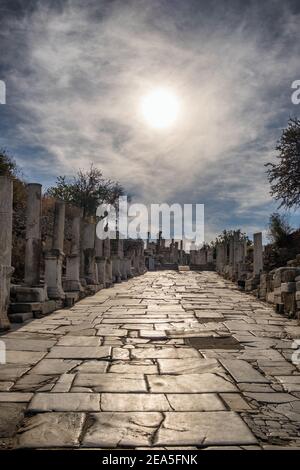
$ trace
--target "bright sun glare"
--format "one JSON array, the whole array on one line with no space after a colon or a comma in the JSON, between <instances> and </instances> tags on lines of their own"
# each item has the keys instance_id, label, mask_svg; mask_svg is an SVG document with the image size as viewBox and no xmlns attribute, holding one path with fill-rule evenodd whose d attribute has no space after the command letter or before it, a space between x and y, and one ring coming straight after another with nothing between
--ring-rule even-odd
<instances>
[{"instance_id":1,"label":"bright sun glare","mask_svg":"<svg viewBox=\"0 0 300 470\"><path fill-rule=\"evenodd\" d=\"M177 97L170 91L166 89L156 89L143 98L142 103L142 113L144 117L147 122L151 127L161 129L170 127L176 120L178 116L179 108L179 103Z\"/></svg>"}]
</instances>

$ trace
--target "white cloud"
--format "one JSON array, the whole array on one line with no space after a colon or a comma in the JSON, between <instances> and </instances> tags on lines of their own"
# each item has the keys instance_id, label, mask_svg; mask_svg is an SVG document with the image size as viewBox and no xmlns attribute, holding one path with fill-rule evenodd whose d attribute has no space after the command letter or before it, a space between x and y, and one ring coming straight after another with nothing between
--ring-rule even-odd
<instances>
[{"instance_id":1,"label":"white cloud","mask_svg":"<svg viewBox=\"0 0 300 470\"><path fill-rule=\"evenodd\" d=\"M282 6L282 23L286 25L282 40L274 40L270 49L265 42L265 31L243 21L234 28L231 22L210 20L206 28L201 18L201 9L190 27L183 27L180 21L180 13L167 16L159 8L160 2L153 1L129 4L125 2L103 3L103 16L99 17L99 8L95 11L93 1L83 8L75 2L68 2L63 10L41 8L20 20L16 20L8 27L25 33L16 36L25 53L12 69L8 82L17 91L19 112L26 116L17 131L19 141L30 146L40 146L51 158L41 160L41 172L72 174L76 168L86 168L92 161L101 167L107 176L117 179L143 202L178 201L179 195L193 195L197 198L194 202L206 203L210 212L208 234L230 219L228 212L217 223L213 222L214 214L224 211L222 204L234 203L235 217L244 216L252 210L262 211L261 218L265 217L266 205L270 199L263 163L272 158L272 150L280 130L268 127L288 115L289 86L297 76L299 62L297 51L299 40L298 19ZM177 94L182 110L181 118L170 131L150 129L140 116L140 99L157 86L168 86ZM37 160L26 160L27 173L33 170ZM214 213L210 207L212 201L220 207Z\"/></svg>"}]
</instances>

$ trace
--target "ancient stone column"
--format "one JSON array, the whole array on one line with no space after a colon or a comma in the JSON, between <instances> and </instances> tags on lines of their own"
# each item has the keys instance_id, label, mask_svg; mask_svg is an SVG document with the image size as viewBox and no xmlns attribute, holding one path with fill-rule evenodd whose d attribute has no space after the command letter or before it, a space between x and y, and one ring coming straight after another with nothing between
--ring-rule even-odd
<instances>
[{"instance_id":1,"label":"ancient stone column","mask_svg":"<svg viewBox=\"0 0 300 470\"><path fill-rule=\"evenodd\" d=\"M78 208L72 208L73 215L72 220L71 248L70 253L67 257L66 262L66 279L64 282L64 290L67 292L79 292L83 290L80 281L80 242L81 226L82 210Z\"/></svg>"},{"instance_id":2,"label":"ancient stone column","mask_svg":"<svg viewBox=\"0 0 300 470\"><path fill-rule=\"evenodd\" d=\"M105 279L106 287L110 287L113 283L112 268L111 251L110 244L110 240L111 239L107 238L103 240L103 254L105 258L106 262L105 267Z\"/></svg>"},{"instance_id":3,"label":"ancient stone column","mask_svg":"<svg viewBox=\"0 0 300 470\"><path fill-rule=\"evenodd\" d=\"M95 247L96 225L94 222L84 222L83 229L83 243L82 243L84 259L84 275L87 285L97 285L98 281L97 276L97 270L95 252Z\"/></svg>"},{"instance_id":4,"label":"ancient stone column","mask_svg":"<svg viewBox=\"0 0 300 470\"><path fill-rule=\"evenodd\" d=\"M259 233L255 233L253 237L254 244L253 261L253 274L255 275L259 275L263 270L263 249L262 238L262 234L261 232Z\"/></svg>"},{"instance_id":5,"label":"ancient stone column","mask_svg":"<svg viewBox=\"0 0 300 470\"><path fill-rule=\"evenodd\" d=\"M65 293L62 286L62 266L64 258L64 238L65 216L65 203L61 201L55 201L55 207L52 242L52 248L45 253L45 282L47 287L47 291L49 299L62 300L65 298Z\"/></svg>"},{"instance_id":6,"label":"ancient stone column","mask_svg":"<svg viewBox=\"0 0 300 470\"><path fill-rule=\"evenodd\" d=\"M24 281L25 285L30 287L39 285L40 281L40 269L41 247L41 228L40 224L41 220L41 197L42 187L40 184L32 183L27 185L27 200L26 223L26 237L25 260L25 277Z\"/></svg>"},{"instance_id":7,"label":"ancient stone column","mask_svg":"<svg viewBox=\"0 0 300 470\"><path fill-rule=\"evenodd\" d=\"M110 240L111 245L111 249L112 271L113 281L117 283L122 281L121 263L122 249L121 244L119 238L118 238L114 240Z\"/></svg>"},{"instance_id":8,"label":"ancient stone column","mask_svg":"<svg viewBox=\"0 0 300 470\"><path fill-rule=\"evenodd\" d=\"M7 311L10 298L10 281L13 270L11 266L12 240L12 215L13 193L13 184L11 179L5 176L0 176L0 330L5 330L10 328L10 324L7 315Z\"/></svg>"},{"instance_id":9,"label":"ancient stone column","mask_svg":"<svg viewBox=\"0 0 300 470\"><path fill-rule=\"evenodd\" d=\"M106 287L106 259L104 256L104 242L103 240L98 238L96 233L95 244L95 258L97 267L98 281L103 287Z\"/></svg>"},{"instance_id":10,"label":"ancient stone column","mask_svg":"<svg viewBox=\"0 0 300 470\"><path fill-rule=\"evenodd\" d=\"M216 261L217 271L222 272L224 267L226 263L227 253L227 244L224 242L220 243L218 243L216 247L217 256Z\"/></svg>"}]
</instances>

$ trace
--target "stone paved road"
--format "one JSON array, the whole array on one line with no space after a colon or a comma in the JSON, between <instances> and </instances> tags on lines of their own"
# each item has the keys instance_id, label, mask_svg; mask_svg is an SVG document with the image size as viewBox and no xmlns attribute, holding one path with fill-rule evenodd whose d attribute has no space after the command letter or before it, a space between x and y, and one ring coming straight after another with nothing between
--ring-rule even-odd
<instances>
[{"instance_id":1,"label":"stone paved road","mask_svg":"<svg viewBox=\"0 0 300 470\"><path fill-rule=\"evenodd\" d=\"M0 442L2 447L35 448L79 447L88 448L203 448L207 449L224 448L239 449L300 448L300 371L291 362L293 337L300 337L298 321L285 319L277 314L267 305L237 290L235 286L211 272L193 272L179 273L170 271L150 273L103 291L82 301L69 310L62 310L44 318L35 320L1 338L7 346L7 365L0 365Z\"/></svg>"}]
</instances>

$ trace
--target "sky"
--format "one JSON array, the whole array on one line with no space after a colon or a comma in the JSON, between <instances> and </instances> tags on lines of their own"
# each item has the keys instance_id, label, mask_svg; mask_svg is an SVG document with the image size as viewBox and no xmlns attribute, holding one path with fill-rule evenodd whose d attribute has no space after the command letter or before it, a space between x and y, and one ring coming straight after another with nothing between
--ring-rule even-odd
<instances>
[{"instance_id":1,"label":"sky","mask_svg":"<svg viewBox=\"0 0 300 470\"><path fill-rule=\"evenodd\" d=\"M91 163L102 169L105 176L120 182L136 203L196 203L205 205L205 234L208 242L224 229L241 229L250 235L254 232L266 230L270 214L278 209L271 197L264 164L276 159L276 144L289 118L300 114L300 107L291 103L292 81L299 80L300 6L298 1L178 0L71 0L0 0L0 80L5 81L7 90L6 105L0 105L0 146L15 158L28 182L41 182L45 189L53 184L59 175L73 176L78 169L87 169ZM158 129L149 126L141 114L141 101L156 88L170 89L180 104L178 118L170 128ZM299 227L299 213L290 213L291 224Z\"/></svg>"}]
</instances>

